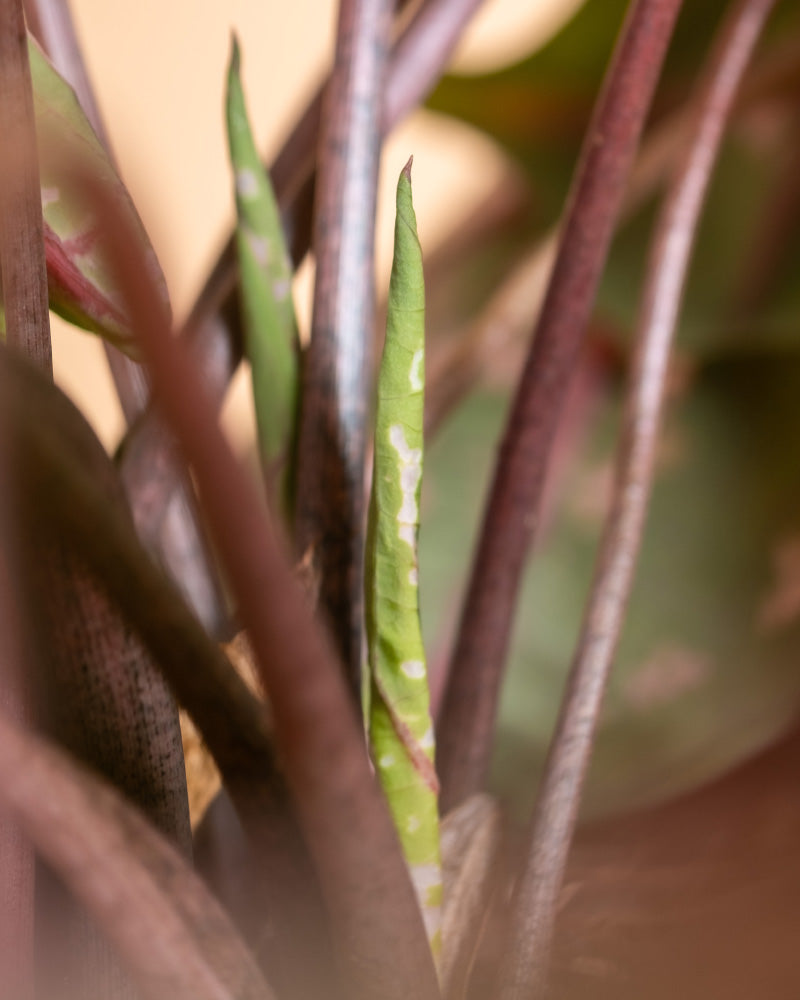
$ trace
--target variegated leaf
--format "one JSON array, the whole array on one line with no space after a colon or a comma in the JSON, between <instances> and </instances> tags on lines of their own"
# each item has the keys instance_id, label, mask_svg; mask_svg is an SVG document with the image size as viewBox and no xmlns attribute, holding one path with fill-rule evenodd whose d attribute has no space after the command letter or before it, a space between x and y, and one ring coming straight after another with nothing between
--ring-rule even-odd
<instances>
[{"instance_id":1,"label":"variegated leaf","mask_svg":"<svg viewBox=\"0 0 800 1000\"><path fill-rule=\"evenodd\" d=\"M265 476L274 493L291 504L286 492L292 481L291 462L296 425L298 370L297 353L297 328L292 297L292 269L276 200L267 174L263 169L248 119L239 69L240 57L238 43L234 40L229 72L226 108L229 148L234 173L237 216L236 241L240 267L241 293L245 331L245 352L250 361L260 454Z\"/></svg>"},{"instance_id":2,"label":"variegated leaf","mask_svg":"<svg viewBox=\"0 0 800 1000\"><path fill-rule=\"evenodd\" d=\"M419 617L417 551L423 444L424 358L424 286L421 255L412 200L409 161L398 182L394 256L389 293L386 340L378 381L373 477L366 555L366 618L370 675L369 736L375 766L386 795L421 906L434 956L440 955L442 883L439 840L438 793L426 666Z\"/></svg>"}]
</instances>

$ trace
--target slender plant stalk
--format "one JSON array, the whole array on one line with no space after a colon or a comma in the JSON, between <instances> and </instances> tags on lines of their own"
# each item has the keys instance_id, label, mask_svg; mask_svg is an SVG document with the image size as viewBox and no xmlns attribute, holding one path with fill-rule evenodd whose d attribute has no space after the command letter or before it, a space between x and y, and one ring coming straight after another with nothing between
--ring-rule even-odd
<instances>
[{"instance_id":1,"label":"slender plant stalk","mask_svg":"<svg viewBox=\"0 0 800 1000\"><path fill-rule=\"evenodd\" d=\"M48 378L52 376L47 283L32 92L23 10L18 0L0 0L0 134L4 135L0 157L0 268L8 343L29 356ZM4 912L0 920L0 974L5 988L23 1000L31 1000L34 988L34 857L30 843L14 819L5 812L0 820L0 876ZM4 428L0 440L0 538L3 544L0 559L0 697L4 712L22 724L32 716L32 692L22 669L19 624L17 560L12 561L15 546L10 484L10 445Z\"/></svg>"},{"instance_id":2,"label":"slender plant stalk","mask_svg":"<svg viewBox=\"0 0 800 1000\"><path fill-rule=\"evenodd\" d=\"M42 386L32 373L2 351L0 358L3 379L7 386L0 408L17 456L14 469L22 503L42 529L69 539L150 648L181 702L191 714L227 780L234 784L248 778L266 782L275 768L267 722L263 707L230 665L216 643L209 639L173 586L142 548L122 505L110 503L106 487L114 468L86 421L59 391Z\"/></svg>"},{"instance_id":3,"label":"slender plant stalk","mask_svg":"<svg viewBox=\"0 0 800 1000\"><path fill-rule=\"evenodd\" d=\"M380 127L384 135L432 88L444 68L474 6L474 0L425 0L396 43L387 71L387 92ZM232 239L211 271L185 326L184 335L191 342L203 366L205 381L220 402L241 357L241 325L236 283L236 261ZM319 135L323 89L315 95L270 169L272 182L282 210L286 237L296 263L304 257L309 247L315 183L314 160ZM150 416L131 428L123 451L122 472L128 491L136 496L135 513L140 533L159 544L157 528L178 481L174 474L165 474L169 441ZM436 46L429 46L426 24L429 19L437 21ZM398 82L401 78L410 89L406 93ZM153 477L152 469L162 469L162 475ZM424 49L424 72L420 67ZM55 3L60 0L40 0Z\"/></svg>"},{"instance_id":4,"label":"slender plant stalk","mask_svg":"<svg viewBox=\"0 0 800 1000\"><path fill-rule=\"evenodd\" d=\"M482 788L491 754L498 698L522 570L537 523L547 464L566 389L578 355L641 132L681 0L638 0L631 8L587 134L571 194L555 264L503 438L469 584L443 702L437 741L442 792L442 808L446 811Z\"/></svg>"},{"instance_id":5,"label":"slender plant stalk","mask_svg":"<svg viewBox=\"0 0 800 1000\"><path fill-rule=\"evenodd\" d=\"M380 145L380 117L392 4L389 0L341 0L334 69L327 88L320 146L320 173L315 210L314 250L316 269L311 342L304 361L298 446L295 524L296 550L310 563L318 590L322 613L330 628L355 700L359 704L363 647L363 608L364 492L366 429L374 306L374 229Z\"/></svg>"},{"instance_id":6,"label":"slender plant stalk","mask_svg":"<svg viewBox=\"0 0 800 1000\"><path fill-rule=\"evenodd\" d=\"M79 559L63 545L37 537L22 567L23 581L39 611L38 637L47 649L47 657L37 657L36 714L71 750L112 778L188 851L191 841L177 711L165 686L86 577ZM0 5L0 125L4 139L3 175L0 187L0 244L8 341L52 379L52 363L40 188L26 32L21 3L5 0ZM59 883L41 868L37 874L37 946L48 953L43 977L71 978L72 989L129 995L131 990L79 908L72 906ZM130 697L132 689L149 696L149 709Z\"/></svg>"},{"instance_id":7,"label":"slender plant stalk","mask_svg":"<svg viewBox=\"0 0 800 1000\"><path fill-rule=\"evenodd\" d=\"M48 294L43 236L43 226L32 90L27 48L27 38L21 0L0 0L0 132L3 136L2 157L0 161L0 263L8 343L20 350L52 377L52 354L50 340Z\"/></svg>"},{"instance_id":8,"label":"slender plant stalk","mask_svg":"<svg viewBox=\"0 0 800 1000\"><path fill-rule=\"evenodd\" d=\"M3 902L0 911L0 980L10 995L21 1000L34 1000L34 854L31 845L18 825L10 816L3 814L0 818L0 898ZM0 422L0 705L4 714L23 726L30 715L29 699L22 667L21 613L16 586L18 562L17 546L11 526L10 443L4 422ZM6 396L6 380L0 373L0 396Z\"/></svg>"},{"instance_id":9,"label":"slender plant stalk","mask_svg":"<svg viewBox=\"0 0 800 1000\"><path fill-rule=\"evenodd\" d=\"M274 713L276 739L303 833L319 874L348 987L354 997L376 1000L415 997L432 1000L439 994L424 928L387 808L375 783L365 752L362 727L333 652L316 622L279 541L266 522L254 488L235 459L216 422L215 411L190 356L170 335L168 320L149 283L125 224L105 190L92 191L108 227L109 247L151 377L158 404L178 438L192 466L206 514L239 607L242 623L248 628L259 671Z\"/></svg>"},{"instance_id":10,"label":"slender plant stalk","mask_svg":"<svg viewBox=\"0 0 800 1000\"><path fill-rule=\"evenodd\" d=\"M206 626L213 633L221 636L227 634L227 617L221 588L198 516L196 505L189 481L176 469L172 478L174 485L168 510L160 509L158 519L149 520L140 513L152 488L152 463L142 462L126 481L127 491L141 534L153 550L160 552L165 563ZM85 63L67 0L26 0L26 13L30 27L58 71L73 87L88 119L113 162L113 152ZM134 424L148 408L150 394L144 370L104 338L103 345L125 420L130 425Z\"/></svg>"},{"instance_id":11,"label":"slender plant stalk","mask_svg":"<svg viewBox=\"0 0 800 1000\"><path fill-rule=\"evenodd\" d=\"M122 506L109 503L106 484L114 468L87 423L61 393L37 379L35 374L0 352L0 363L9 388L0 402L3 424L9 428L18 458L15 467L17 484L29 521L53 538L68 538L148 649L176 695L192 717L221 772L249 844L248 880L259 901L261 920L275 926L271 935L258 935L258 948L275 984L308 997L319 996L326 975L318 966L329 957L321 944L326 937L318 889L289 804L287 791L275 759L266 710L202 629L176 589L145 553Z\"/></svg>"},{"instance_id":12,"label":"slender plant stalk","mask_svg":"<svg viewBox=\"0 0 800 1000\"><path fill-rule=\"evenodd\" d=\"M400 35L392 50L383 104L383 127L386 134L411 111L427 97L443 73L464 31L483 0L425 0L416 10L404 31Z\"/></svg>"},{"instance_id":13,"label":"slender plant stalk","mask_svg":"<svg viewBox=\"0 0 800 1000\"><path fill-rule=\"evenodd\" d=\"M389 56L381 117L381 129L384 136L429 93L443 72L479 0L423 0L413 16L404 23ZM312 208L315 186L315 166L326 81L312 98L269 169L273 187L282 210L287 240L296 263L303 259L310 246ZM187 322L187 330L198 336L203 326L235 297L236 275L236 260L232 237L210 273Z\"/></svg>"},{"instance_id":14,"label":"slender plant stalk","mask_svg":"<svg viewBox=\"0 0 800 1000\"><path fill-rule=\"evenodd\" d=\"M605 686L627 607L652 484L655 452L664 396L670 348L679 313L683 289L698 222L736 92L774 0L738 0L725 19L697 93L694 126L687 151L676 171L656 230L637 330L637 344L627 399L613 495L586 613L532 822L526 867L518 884L506 954L501 963L501 1000L538 1000L546 994L549 955L560 891Z\"/></svg>"},{"instance_id":15,"label":"slender plant stalk","mask_svg":"<svg viewBox=\"0 0 800 1000\"><path fill-rule=\"evenodd\" d=\"M145 998L159 1000L167 996L183 1000L270 1000L273 995L223 910L188 864L116 791L81 769L61 751L28 734L2 715L0 719L0 802L15 815L37 849L57 871L94 916L125 959Z\"/></svg>"}]
</instances>

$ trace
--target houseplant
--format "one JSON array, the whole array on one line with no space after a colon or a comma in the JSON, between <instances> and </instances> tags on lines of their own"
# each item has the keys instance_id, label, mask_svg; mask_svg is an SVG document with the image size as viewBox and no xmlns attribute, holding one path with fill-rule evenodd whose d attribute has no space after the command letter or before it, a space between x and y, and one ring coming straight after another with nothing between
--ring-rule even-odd
<instances>
[{"instance_id":1,"label":"houseplant","mask_svg":"<svg viewBox=\"0 0 800 1000\"><path fill-rule=\"evenodd\" d=\"M169 321L128 216L90 174L83 196L96 214L158 407L188 460L238 617L249 633L273 723L135 540L112 468L74 410L9 352L3 368L9 480L20 485L5 521L24 541L5 579L23 580L6 600L7 700L17 717L39 717L69 747L137 803L174 843L170 850L127 804L21 727L4 724L4 800L20 827L9 826L7 926L17 934L8 962L21 997L30 993L33 942L45 956L38 964L42 995L127 995L130 974L145 995L309 996L323 989L366 996L437 995L434 969L387 810L373 781L357 718L362 644L361 557L371 314L370 244L388 8L344 3L340 13L338 57L324 115L315 104L272 172L279 201L310 189L308 135L321 128L315 247L318 270L312 344L304 353L294 495L295 556L304 582L295 581L283 543L226 447L193 368L169 337ZM489 762L496 698L522 557L532 533L560 399L570 375L679 3L654 0L633 4L593 118L563 220L558 256L503 446L440 722L439 769L447 811L483 786ZM481 980L498 975L503 996L537 996L544 991L556 904L600 696L623 606L649 479L665 377L665 355L696 215L722 127L770 3L732 5L696 96L694 130L677 165L641 322L643 342L663 330L659 354L638 353L617 497L637 501L614 517L571 691L530 833L530 863L518 881L507 947L486 951ZM47 370L47 330L40 187L35 173L20 6L3 3L3 92L7 134L19 135L4 191L2 264L8 340ZM246 912L235 912L264 971L191 872L176 716L162 676L192 715L219 767L247 844L238 875L223 865L219 893L237 878L248 886ZM142 536L162 495L181 488L191 513L193 488L156 413L138 414L138 425L121 455L122 473ZM32 854L19 827L94 915L127 964L120 972L49 876L39 876L33 935ZM436 38L437 13L455 37L466 11L431 2L420 7L395 49L393 68L413 65L423 79L414 38ZM236 300L227 301L223 321L201 322L220 298L222 263L186 329L200 362L221 328L239 332ZM240 348L232 335L207 381L217 392ZM14 647L20 594L38 646ZM141 389L141 372L117 361L120 382ZM42 683L28 685L18 662L41 662ZM307 247L298 212L287 243ZM315 601L332 630L316 625L308 604ZM428 79L437 76L448 46L443 44ZM194 520L181 529L201 539Z\"/></svg>"}]
</instances>

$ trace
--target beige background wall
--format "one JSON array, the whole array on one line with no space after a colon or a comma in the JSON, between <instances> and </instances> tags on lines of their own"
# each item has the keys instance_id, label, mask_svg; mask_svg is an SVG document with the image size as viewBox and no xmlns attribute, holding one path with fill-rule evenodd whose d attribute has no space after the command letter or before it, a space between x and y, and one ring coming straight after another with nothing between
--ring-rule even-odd
<instances>
[{"instance_id":1,"label":"beige background wall","mask_svg":"<svg viewBox=\"0 0 800 1000\"><path fill-rule=\"evenodd\" d=\"M232 220L232 207L222 114L223 87L232 29L238 33L243 49L243 73L256 134L266 154L275 151L331 59L337 0L292 0L292 4L246 0L139 0L135 4L118 0L72 0L72 7L118 160L164 267L177 320L185 314ZM396 174L411 152L415 155L415 198L424 247L432 248L458 212L467 212L504 167L488 142L451 123L420 113L401 128L387 145L383 159L384 185L378 220L378 281L385 282L390 258L392 188ZM455 62L461 70L486 68L519 58L583 0L489 0L474 24ZM92 337L55 323L54 344L57 378L91 419L106 444L112 448L122 432L122 420L97 342ZM245 446L251 431L245 378L239 378L224 417L239 446ZM308 322L309 273L298 284L297 293L301 322Z\"/></svg>"}]
</instances>

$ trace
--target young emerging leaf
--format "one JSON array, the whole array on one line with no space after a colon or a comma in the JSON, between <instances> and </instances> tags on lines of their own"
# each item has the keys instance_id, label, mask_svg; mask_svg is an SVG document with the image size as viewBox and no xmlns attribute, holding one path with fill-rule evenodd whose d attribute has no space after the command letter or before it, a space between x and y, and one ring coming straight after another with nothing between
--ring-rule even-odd
<instances>
[{"instance_id":1,"label":"young emerging leaf","mask_svg":"<svg viewBox=\"0 0 800 1000\"><path fill-rule=\"evenodd\" d=\"M265 475L275 496L289 488L292 478L290 465L296 424L297 394L297 328L291 292L292 268L284 238L278 206L267 175L262 166L249 124L239 70L240 58L238 43L234 40L229 70L226 107L228 138L234 175L237 216L236 238L240 269L246 353L251 366L260 455Z\"/></svg>"},{"instance_id":2,"label":"young emerging leaf","mask_svg":"<svg viewBox=\"0 0 800 1000\"><path fill-rule=\"evenodd\" d=\"M365 598L370 681L369 700L369 739L376 770L386 795L417 893L435 957L441 950L441 902L442 892L437 795L438 783L433 762L434 748L425 657L419 617L417 551L423 443L424 343L424 287L421 255L412 200L409 161L398 182L394 257L390 285L385 346L378 381L373 478L366 553Z\"/></svg>"},{"instance_id":3,"label":"young emerging leaf","mask_svg":"<svg viewBox=\"0 0 800 1000\"><path fill-rule=\"evenodd\" d=\"M70 322L101 335L129 353L135 353L129 334L129 325L114 278L98 239L95 220L79 193L78 173L87 173L99 179L113 191L134 225L134 229L146 250L152 279L167 301L166 284L147 236L126 189L81 108L74 92L54 69L33 40L29 38L29 50L39 155L50 307Z\"/></svg>"}]
</instances>

